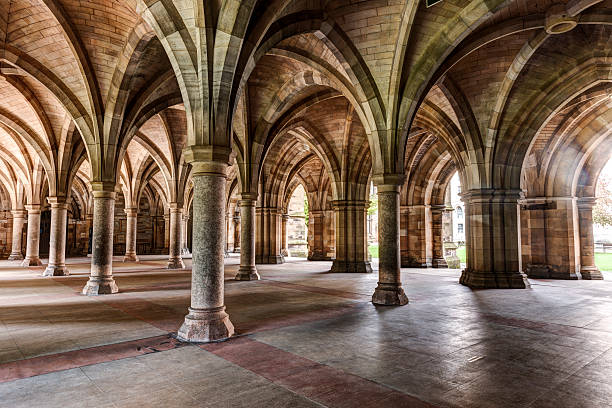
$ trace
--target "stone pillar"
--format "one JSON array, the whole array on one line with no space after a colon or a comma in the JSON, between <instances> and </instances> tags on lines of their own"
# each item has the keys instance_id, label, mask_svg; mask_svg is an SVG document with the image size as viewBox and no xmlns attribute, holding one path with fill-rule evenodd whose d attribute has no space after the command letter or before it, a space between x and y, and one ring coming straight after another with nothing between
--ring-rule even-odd
<instances>
[{"instance_id":1,"label":"stone pillar","mask_svg":"<svg viewBox=\"0 0 612 408\"><path fill-rule=\"evenodd\" d=\"M332 259L326 246L326 215L324 210L309 210L309 223L308 228L310 240L308 250L308 260L313 261L328 261ZM366 262L367 260L367 251L366 253ZM367 250L367 244L366 246L366 252Z\"/></svg>"},{"instance_id":2,"label":"stone pillar","mask_svg":"<svg viewBox=\"0 0 612 408\"><path fill-rule=\"evenodd\" d=\"M124 210L126 214L126 249L124 258L124 262L138 262L138 257L136 252L137 234L137 216L138 208L125 208Z\"/></svg>"},{"instance_id":3,"label":"stone pillar","mask_svg":"<svg viewBox=\"0 0 612 408\"><path fill-rule=\"evenodd\" d=\"M449 184L446 190L445 195L445 206L443 214L443 242L453 242L453 213L454 209L452 205L451 196L451 189Z\"/></svg>"},{"instance_id":4,"label":"stone pillar","mask_svg":"<svg viewBox=\"0 0 612 408\"><path fill-rule=\"evenodd\" d=\"M580 272L583 279L590 280L599 280L603 279L603 275L595 265L594 252L593 224L592 217L592 209L597 199L593 197L578 198L577 207L579 224L580 244Z\"/></svg>"},{"instance_id":5,"label":"stone pillar","mask_svg":"<svg viewBox=\"0 0 612 408\"><path fill-rule=\"evenodd\" d=\"M336 255L332 265L331 272L336 273L371 273L372 269L369 260L367 245L367 209L369 204L367 201L351 200L335 200L332 204L334 208L336 225L335 231L336 237Z\"/></svg>"},{"instance_id":6,"label":"stone pillar","mask_svg":"<svg viewBox=\"0 0 612 408\"><path fill-rule=\"evenodd\" d=\"M34 266L41 266L42 263L39 257L40 226L41 210L41 205L37 204L35 205L27 205L26 208L28 216L27 231L27 240L26 255L21 265L25 267Z\"/></svg>"},{"instance_id":7,"label":"stone pillar","mask_svg":"<svg viewBox=\"0 0 612 408\"><path fill-rule=\"evenodd\" d=\"M240 218L239 216L235 216L233 217L234 227L234 247L233 252L235 253L240 252Z\"/></svg>"},{"instance_id":8,"label":"stone pillar","mask_svg":"<svg viewBox=\"0 0 612 408\"><path fill-rule=\"evenodd\" d=\"M256 231L256 263L261 264L283 264L284 258L281 254L281 223L279 210L276 208L264 207L266 208L258 207L256 210L256 222L257 226Z\"/></svg>"},{"instance_id":9,"label":"stone pillar","mask_svg":"<svg viewBox=\"0 0 612 408\"><path fill-rule=\"evenodd\" d=\"M528 288L529 284L526 275L522 273L519 244L519 218L518 201L520 197L520 191L513 190L474 189L467 192L463 195L466 205L466 225L467 267L462 273L460 283L473 288Z\"/></svg>"},{"instance_id":10,"label":"stone pillar","mask_svg":"<svg viewBox=\"0 0 612 408\"><path fill-rule=\"evenodd\" d=\"M432 268L447 268L448 266L444 257L443 236L443 214L446 208L444 205L431 205L431 226L432 248Z\"/></svg>"},{"instance_id":11,"label":"stone pillar","mask_svg":"<svg viewBox=\"0 0 612 408\"><path fill-rule=\"evenodd\" d=\"M193 167L193 181L194 185L193 200L193 257L191 299L191 306L183 324L178 332L178 338L185 341L206 342L224 339L233 336L234 328L225 310L224 299L224 262L223 249L225 240L223 215L225 208L225 200L227 163L215 162L195 162L190 160Z\"/></svg>"},{"instance_id":12,"label":"stone pillar","mask_svg":"<svg viewBox=\"0 0 612 408\"><path fill-rule=\"evenodd\" d=\"M87 253L88 257L91 257L93 249L93 214L89 213L87 214L86 215L86 225L88 236L88 246Z\"/></svg>"},{"instance_id":13,"label":"stone pillar","mask_svg":"<svg viewBox=\"0 0 612 408\"><path fill-rule=\"evenodd\" d=\"M238 280L259 280L260 277L256 269L255 260L255 216L256 194L242 194L242 198L240 201L241 226L240 243L241 252L240 253L240 267L235 279Z\"/></svg>"},{"instance_id":14,"label":"stone pillar","mask_svg":"<svg viewBox=\"0 0 612 408\"><path fill-rule=\"evenodd\" d=\"M185 266L181 254L182 226L182 214L183 210L182 205L175 203L170 203L170 231L169 254L169 259L167 267L169 269L183 269Z\"/></svg>"},{"instance_id":15,"label":"stone pillar","mask_svg":"<svg viewBox=\"0 0 612 408\"><path fill-rule=\"evenodd\" d=\"M82 292L85 295L92 296L116 293L118 289L112 273L113 249L114 219L114 211L116 195L114 188L116 186L100 183L92 183L94 205L93 224L92 247L93 247L90 277Z\"/></svg>"},{"instance_id":16,"label":"stone pillar","mask_svg":"<svg viewBox=\"0 0 612 408\"><path fill-rule=\"evenodd\" d=\"M423 205L412 205L408 206L402 206L400 210L401 221L400 225L405 236L402 236L403 240L400 241L401 249L401 267L406 268L426 268L432 266L431 229L431 212L429 206Z\"/></svg>"},{"instance_id":17,"label":"stone pillar","mask_svg":"<svg viewBox=\"0 0 612 408\"><path fill-rule=\"evenodd\" d=\"M23 227L25 222L26 210L12 210L11 213L13 217L12 232L12 248L8 260L24 260L21 250L22 242L22 237Z\"/></svg>"},{"instance_id":18,"label":"stone pillar","mask_svg":"<svg viewBox=\"0 0 612 408\"><path fill-rule=\"evenodd\" d=\"M379 247L379 275L378 284L372 297L372 302L377 305L406 305L409 301L401 285L400 262L400 202L399 198L401 183L400 179L393 184L377 184L378 193Z\"/></svg>"},{"instance_id":19,"label":"stone pillar","mask_svg":"<svg viewBox=\"0 0 612 408\"><path fill-rule=\"evenodd\" d=\"M289 256L288 246L287 235L287 222L289 218L289 214L282 214L281 223L281 254L284 258L285 257Z\"/></svg>"},{"instance_id":20,"label":"stone pillar","mask_svg":"<svg viewBox=\"0 0 612 408\"><path fill-rule=\"evenodd\" d=\"M48 265L46 269L43 273L43 276L68 276L69 272L65 264L66 233L67 219L67 211L68 205L65 197L47 197L48 201L51 207L50 240Z\"/></svg>"},{"instance_id":21,"label":"stone pillar","mask_svg":"<svg viewBox=\"0 0 612 408\"><path fill-rule=\"evenodd\" d=\"M169 250L170 234L170 215L171 214L168 213L164 214L164 248L168 248Z\"/></svg>"},{"instance_id":22,"label":"stone pillar","mask_svg":"<svg viewBox=\"0 0 612 408\"><path fill-rule=\"evenodd\" d=\"M189 214L184 213L181 218L181 255L190 255L190 252L188 246L188 230Z\"/></svg>"}]
</instances>

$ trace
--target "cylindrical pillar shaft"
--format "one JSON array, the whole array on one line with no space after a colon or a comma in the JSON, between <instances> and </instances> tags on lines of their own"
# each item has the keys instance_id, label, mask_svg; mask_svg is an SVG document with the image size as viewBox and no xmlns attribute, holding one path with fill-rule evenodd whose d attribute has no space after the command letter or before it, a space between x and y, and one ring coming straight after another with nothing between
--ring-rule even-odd
<instances>
[{"instance_id":1,"label":"cylindrical pillar shaft","mask_svg":"<svg viewBox=\"0 0 612 408\"><path fill-rule=\"evenodd\" d=\"M288 248L287 233L287 222L289 218L289 214L282 214L281 227L281 254L284 258L289 256Z\"/></svg>"},{"instance_id":2,"label":"cylindrical pillar shaft","mask_svg":"<svg viewBox=\"0 0 612 408\"><path fill-rule=\"evenodd\" d=\"M67 215L67 210L68 206L65 197L47 197L51 207L50 242L49 251L49 259L47 267L43 273L43 276L68 276L69 272L65 264L66 237Z\"/></svg>"},{"instance_id":3,"label":"cylindrical pillar shaft","mask_svg":"<svg viewBox=\"0 0 612 408\"><path fill-rule=\"evenodd\" d=\"M137 238L137 208L125 208L126 218L126 249L124 258L124 262L138 262L138 257L136 252Z\"/></svg>"},{"instance_id":4,"label":"cylindrical pillar shaft","mask_svg":"<svg viewBox=\"0 0 612 408\"><path fill-rule=\"evenodd\" d=\"M432 267L437 268L447 268L448 266L444 257L443 234L443 217L445 206L443 205L436 206L432 204L431 209L431 225L432 247Z\"/></svg>"},{"instance_id":5,"label":"cylindrical pillar shaft","mask_svg":"<svg viewBox=\"0 0 612 408\"><path fill-rule=\"evenodd\" d=\"M183 210L182 205L175 203L170 203L170 231L169 254L169 259L167 267L169 269L183 269L185 266L181 254L182 226L182 216Z\"/></svg>"},{"instance_id":6,"label":"cylindrical pillar shaft","mask_svg":"<svg viewBox=\"0 0 612 408\"><path fill-rule=\"evenodd\" d=\"M178 332L178 337L183 340L201 342L207 342L227 338L233 335L234 329L225 310L224 297L224 258L223 249L225 240L224 227L224 219L227 163L215 162L192 162L194 190L193 195L193 257L191 299L191 306L183 324Z\"/></svg>"},{"instance_id":7,"label":"cylindrical pillar shaft","mask_svg":"<svg viewBox=\"0 0 612 408\"><path fill-rule=\"evenodd\" d=\"M243 194L240 203L241 224L240 239L240 246L241 250L240 255L240 267L235 279L238 280L259 280L260 277L256 269L255 260L255 217L256 195Z\"/></svg>"},{"instance_id":8,"label":"cylindrical pillar shaft","mask_svg":"<svg viewBox=\"0 0 612 408\"><path fill-rule=\"evenodd\" d=\"M110 294L118 292L118 287L113 277L112 270L113 243L114 223L115 191L108 186L106 190L101 186L95 186L93 191L94 201L93 231L92 242L93 249L92 254L91 271L89 280L83 289L82 293L86 295L97 295Z\"/></svg>"},{"instance_id":9,"label":"cylindrical pillar shaft","mask_svg":"<svg viewBox=\"0 0 612 408\"><path fill-rule=\"evenodd\" d=\"M25 267L34 266L41 266L42 263L39 257L40 226L41 211L41 207L38 203L37 205L30 205L26 206L28 214L27 233L26 255L21 265Z\"/></svg>"},{"instance_id":10,"label":"cylindrical pillar shaft","mask_svg":"<svg viewBox=\"0 0 612 408\"><path fill-rule=\"evenodd\" d=\"M592 216L592 209L596 201L594 197L587 197L578 199L577 206L579 223L580 243L580 272L584 280L600 280L604 277L595 264L594 251L593 223Z\"/></svg>"},{"instance_id":11,"label":"cylindrical pillar shaft","mask_svg":"<svg viewBox=\"0 0 612 408\"><path fill-rule=\"evenodd\" d=\"M404 305L408 303L408 299L401 285L400 262L400 206L399 195L400 183L388 185L378 185L379 213L379 275L378 284L372 297L372 303L379 305Z\"/></svg>"},{"instance_id":12,"label":"cylindrical pillar shaft","mask_svg":"<svg viewBox=\"0 0 612 408\"><path fill-rule=\"evenodd\" d=\"M372 269L369 260L369 255L367 247L367 228L366 224L368 201L350 200L337 200L333 202L336 226L335 228L336 242L335 258L330 271L336 273L371 273ZM317 220L322 228L324 221L320 218L314 221L315 227Z\"/></svg>"},{"instance_id":13,"label":"cylindrical pillar shaft","mask_svg":"<svg viewBox=\"0 0 612 408\"><path fill-rule=\"evenodd\" d=\"M13 217L12 232L12 241L11 252L9 256L8 260L24 260L21 248L22 246L22 237L23 227L25 223L26 210L12 210L11 213Z\"/></svg>"}]
</instances>

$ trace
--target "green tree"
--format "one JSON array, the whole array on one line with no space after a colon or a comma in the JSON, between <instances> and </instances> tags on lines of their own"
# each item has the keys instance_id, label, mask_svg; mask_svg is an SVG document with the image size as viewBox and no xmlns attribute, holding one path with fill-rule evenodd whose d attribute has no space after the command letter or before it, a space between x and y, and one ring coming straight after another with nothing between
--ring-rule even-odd
<instances>
[{"instance_id":1,"label":"green tree","mask_svg":"<svg viewBox=\"0 0 612 408\"><path fill-rule=\"evenodd\" d=\"M598 182L596 195L597 197L597 202L593 208L593 223L603 226L612 226L612 176L602 175Z\"/></svg>"},{"instance_id":2,"label":"green tree","mask_svg":"<svg viewBox=\"0 0 612 408\"><path fill-rule=\"evenodd\" d=\"M370 204L368 210L368 215L372 215L378 211L378 195L375 193L370 196Z\"/></svg>"}]
</instances>

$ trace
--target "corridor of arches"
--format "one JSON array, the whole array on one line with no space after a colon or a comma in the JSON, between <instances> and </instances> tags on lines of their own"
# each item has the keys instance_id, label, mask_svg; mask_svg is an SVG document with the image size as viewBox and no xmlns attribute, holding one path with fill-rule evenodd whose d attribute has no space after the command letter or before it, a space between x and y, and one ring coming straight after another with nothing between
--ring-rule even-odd
<instances>
[{"instance_id":1,"label":"corridor of arches","mask_svg":"<svg viewBox=\"0 0 612 408\"><path fill-rule=\"evenodd\" d=\"M356 406L371 402L373 406L576 406L591 397L597 407L612 401L612 326L608 275L596 266L593 215L599 175L612 156L612 2L608 0L447 0L436 2L397 0L217 0L213 1L117 0L3 0L0 7L0 320L0 403L5 392L13 406L26 406L45 394L41 376L56 381L78 368L102 390L103 365L136 359L163 366L165 356L175 355L172 364L197 370L226 370L228 390L255 375L252 406L310 406ZM197 391L198 382L174 385L182 390L180 405L238 406L237 392ZM92 391L92 405L137 403L143 394L107 398ZM292 380L294 374L280 370L288 361L323 374ZM268 347L283 350L272 368L249 355L276 356ZM363 396L338 391L352 382L363 388ZM154 393L161 407L173 392L163 387ZM38 384L33 397L18 392L26 381ZM584 389L570 386L569 376L583 378ZM49 405L63 405L72 399L64 393ZM465 245L465 260L456 256L457 241ZM511 397L529 387L523 399ZM145 377L149 370L130 366Z\"/></svg>"}]
</instances>

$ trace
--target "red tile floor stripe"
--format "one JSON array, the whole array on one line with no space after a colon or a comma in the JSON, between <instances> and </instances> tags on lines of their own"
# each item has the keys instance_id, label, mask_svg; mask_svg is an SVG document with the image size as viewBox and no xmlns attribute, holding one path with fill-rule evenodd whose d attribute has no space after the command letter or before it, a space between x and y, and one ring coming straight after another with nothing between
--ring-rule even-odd
<instances>
[{"instance_id":1,"label":"red tile floor stripe","mask_svg":"<svg viewBox=\"0 0 612 408\"><path fill-rule=\"evenodd\" d=\"M0 383L79 367L111 361L173 349L188 345L188 343L182 343L168 335L164 335L136 340L94 347L37 357L0 364Z\"/></svg>"},{"instance_id":2,"label":"red tile floor stripe","mask_svg":"<svg viewBox=\"0 0 612 408\"><path fill-rule=\"evenodd\" d=\"M417 408L436 407L415 397L394 390L374 382L313 361L243 336L229 342L200 345L201 348L210 352L292 391L329 407L337 408L358 406L362 408L375 407L412 407Z\"/></svg>"}]
</instances>

